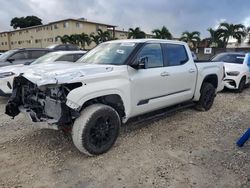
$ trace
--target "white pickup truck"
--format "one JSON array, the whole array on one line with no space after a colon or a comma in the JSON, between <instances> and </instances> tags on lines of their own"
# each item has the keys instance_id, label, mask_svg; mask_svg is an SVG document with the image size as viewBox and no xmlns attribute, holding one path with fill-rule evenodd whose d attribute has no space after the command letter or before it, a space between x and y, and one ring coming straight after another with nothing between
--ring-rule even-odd
<instances>
[{"instance_id":1,"label":"white pickup truck","mask_svg":"<svg viewBox=\"0 0 250 188\"><path fill-rule=\"evenodd\" d=\"M53 67L30 71L14 79L13 93L6 107L6 114L13 117L22 112L27 114L33 122L47 122L47 127L59 129L70 129L72 132L73 141L76 147L82 152L88 155L96 155L101 154L109 150L115 142L119 133L120 125L126 122L133 117L145 114L160 109L183 103L190 102L194 103L199 110L205 111L210 109L212 105L217 92L223 89L223 63L209 62L194 63L189 47L184 42L152 39L142 39L138 40L118 40L102 43L84 56L74 64L57 64Z\"/></svg>"}]
</instances>

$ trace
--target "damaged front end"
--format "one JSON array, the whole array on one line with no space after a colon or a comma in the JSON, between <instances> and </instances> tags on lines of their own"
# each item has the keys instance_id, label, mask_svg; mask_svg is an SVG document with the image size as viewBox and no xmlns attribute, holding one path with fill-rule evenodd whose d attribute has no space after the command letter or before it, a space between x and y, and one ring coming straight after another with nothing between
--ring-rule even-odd
<instances>
[{"instance_id":1,"label":"damaged front end","mask_svg":"<svg viewBox=\"0 0 250 188\"><path fill-rule=\"evenodd\" d=\"M20 76L14 79L12 96L10 98L6 106L6 114L14 118L16 116L21 112L27 113L33 122L47 122L47 123L59 126L70 125L72 124L74 119L75 119L79 116L79 112L70 108L66 105L67 98L66 97L71 90L77 87L81 87L81 83L68 84L64 84L58 85L57 84L42 86L39 87L35 84L24 77Z\"/></svg>"}]
</instances>

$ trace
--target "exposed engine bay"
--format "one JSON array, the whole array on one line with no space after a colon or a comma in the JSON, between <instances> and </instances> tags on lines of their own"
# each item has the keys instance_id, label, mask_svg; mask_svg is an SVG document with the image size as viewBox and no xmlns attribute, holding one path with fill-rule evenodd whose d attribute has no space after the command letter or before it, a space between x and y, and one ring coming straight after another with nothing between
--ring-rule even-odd
<instances>
[{"instance_id":1,"label":"exposed engine bay","mask_svg":"<svg viewBox=\"0 0 250 188\"><path fill-rule=\"evenodd\" d=\"M73 89L82 85L82 83L67 84L57 85L56 84L43 86L38 87L38 86L25 78L21 76L14 79L12 96L10 98L6 107L6 114L14 118L16 116L22 111L27 113L33 122L46 122L50 124L63 125L71 124L79 115L77 111L70 108L66 105L66 101L67 101L66 97L69 92Z\"/></svg>"}]
</instances>

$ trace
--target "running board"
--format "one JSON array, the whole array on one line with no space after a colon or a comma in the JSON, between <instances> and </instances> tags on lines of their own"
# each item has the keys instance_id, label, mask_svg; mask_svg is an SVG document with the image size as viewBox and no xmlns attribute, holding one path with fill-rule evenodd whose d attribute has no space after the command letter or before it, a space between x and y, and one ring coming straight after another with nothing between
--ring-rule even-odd
<instances>
[{"instance_id":1,"label":"running board","mask_svg":"<svg viewBox=\"0 0 250 188\"><path fill-rule=\"evenodd\" d=\"M178 111L195 106L195 103L191 101L183 103L177 105L165 108L155 111L142 115L134 117L128 120L126 124L131 124L129 123L135 124L139 124L144 122L147 121L157 120L158 119L169 115L177 111Z\"/></svg>"}]
</instances>

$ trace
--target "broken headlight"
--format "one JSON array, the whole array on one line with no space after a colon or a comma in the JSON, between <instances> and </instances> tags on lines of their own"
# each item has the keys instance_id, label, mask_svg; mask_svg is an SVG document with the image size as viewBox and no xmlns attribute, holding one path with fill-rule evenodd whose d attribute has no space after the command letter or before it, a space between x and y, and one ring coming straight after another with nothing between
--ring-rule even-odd
<instances>
[{"instance_id":1,"label":"broken headlight","mask_svg":"<svg viewBox=\"0 0 250 188\"><path fill-rule=\"evenodd\" d=\"M77 104L74 102L68 99L67 100L66 105L72 109L77 110L77 111L80 110L81 106L78 104Z\"/></svg>"}]
</instances>

